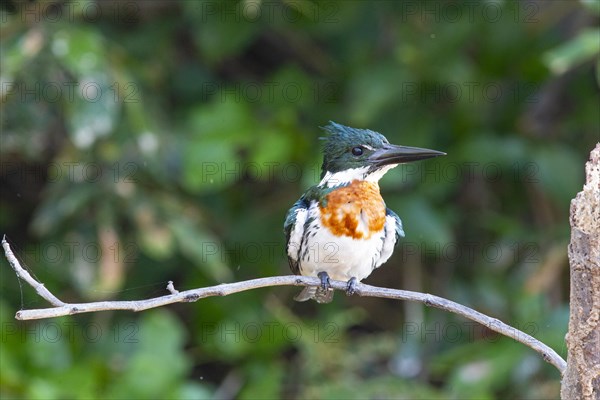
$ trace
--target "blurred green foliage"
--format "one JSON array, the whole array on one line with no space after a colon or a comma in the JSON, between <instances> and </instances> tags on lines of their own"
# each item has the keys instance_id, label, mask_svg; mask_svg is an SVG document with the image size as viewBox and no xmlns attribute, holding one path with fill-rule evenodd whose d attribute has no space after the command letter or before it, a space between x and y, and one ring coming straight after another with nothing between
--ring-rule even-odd
<instances>
[{"instance_id":1,"label":"blurred green foliage","mask_svg":"<svg viewBox=\"0 0 600 400\"><path fill-rule=\"evenodd\" d=\"M306 188L318 181L320 163L319 128L329 120L382 132L393 142L442 150L448 157L397 168L380 182L387 205L402 217L407 235L390 261L367 280L369 284L431 292L473 307L537 336L563 355L568 315L568 271L566 259L569 203L583 183L583 166L600 133L598 56L600 47L597 2L336 1L172 1L3 2L1 12L0 85L1 107L1 226L16 254L47 287L65 301L147 298L164 294L168 279L180 290L289 272L281 232L285 212ZM457 317L416 304L338 296L330 306L293 302L294 288L266 289L139 313L111 312L27 323L14 321L15 310L47 305L19 281L3 259L1 276L0 392L3 398L440 398L559 398L559 373L524 346Z\"/></svg>"}]
</instances>

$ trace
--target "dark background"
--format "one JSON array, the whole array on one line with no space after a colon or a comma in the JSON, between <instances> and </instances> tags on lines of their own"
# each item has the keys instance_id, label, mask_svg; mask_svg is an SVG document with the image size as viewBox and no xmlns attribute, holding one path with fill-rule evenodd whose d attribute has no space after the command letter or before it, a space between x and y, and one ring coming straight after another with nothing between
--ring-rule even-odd
<instances>
[{"instance_id":1,"label":"dark background","mask_svg":"<svg viewBox=\"0 0 600 400\"><path fill-rule=\"evenodd\" d=\"M369 284L428 292L460 302L524 330L566 355L564 340L568 318L568 204L582 186L585 160L599 138L599 3L594 1L453 2L431 1L157 1L81 2L1 2L1 115L0 227L21 262L65 302L147 298L164 294L168 279L180 290L288 273L282 226L286 210L319 177L322 127L330 120L382 132L391 142L440 150L449 156L398 167L380 182L387 205L402 217L406 233L389 262L366 279ZM0 272L0 392L3 398L364 398L543 399L559 397L559 373L529 348L451 314L412 303L338 295L330 305L292 302L298 288L286 287L262 289L139 313L107 312L23 323L14 320L16 310L48 306L1 259Z\"/></svg>"}]
</instances>

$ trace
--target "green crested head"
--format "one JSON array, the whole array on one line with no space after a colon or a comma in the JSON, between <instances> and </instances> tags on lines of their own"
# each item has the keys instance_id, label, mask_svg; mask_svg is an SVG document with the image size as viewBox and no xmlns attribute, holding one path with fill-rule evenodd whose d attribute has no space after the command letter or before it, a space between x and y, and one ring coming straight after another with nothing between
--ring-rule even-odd
<instances>
[{"instance_id":1,"label":"green crested head","mask_svg":"<svg viewBox=\"0 0 600 400\"><path fill-rule=\"evenodd\" d=\"M393 145L380 133L366 129L359 129L346 126L331 121L328 125L322 128L328 135L323 138L325 142L321 178L321 185L329 186L351 182L353 180L372 180L377 181L390 169L402 163L444 155L445 153L427 149Z\"/></svg>"}]
</instances>

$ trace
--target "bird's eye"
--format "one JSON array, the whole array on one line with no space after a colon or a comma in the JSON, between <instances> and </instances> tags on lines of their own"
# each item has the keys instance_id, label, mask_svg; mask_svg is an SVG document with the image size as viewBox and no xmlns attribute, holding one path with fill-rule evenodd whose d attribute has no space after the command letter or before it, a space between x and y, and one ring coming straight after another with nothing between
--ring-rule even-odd
<instances>
[{"instance_id":1,"label":"bird's eye","mask_svg":"<svg viewBox=\"0 0 600 400\"><path fill-rule=\"evenodd\" d=\"M363 148L358 146L353 148L352 149L352 154L355 156L359 156L363 154Z\"/></svg>"}]
</instances>

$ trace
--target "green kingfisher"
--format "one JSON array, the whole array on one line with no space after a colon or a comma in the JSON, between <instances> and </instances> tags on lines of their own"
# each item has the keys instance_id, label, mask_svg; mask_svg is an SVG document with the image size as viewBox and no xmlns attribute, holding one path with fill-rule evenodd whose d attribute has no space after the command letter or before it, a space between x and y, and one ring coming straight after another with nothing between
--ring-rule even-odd
<instances>
[{"instance_id":1,"label":"green kingfisher","mask_svg":"<svg viewBox=\"0 0 600 400\"><path fill-rule=\"evenodd\" d=\"M318 277L322 284L317 287L306 287L294 299L298 301L315 300L320 303L330 303L333 298L333 290L330 286L329 279L348 281L346 293L352 295L358 282L369 276L374 269L379 267L389 259L399 238L404 236L402 221L394 212L387 208L380 193L378 181L391 169L400 164L445 155L443 152L421 148L393 145L381 134L372 130L351 128L331 121L328 125L322 128L326 132L323 161L320 182L306 191L287 213L284 226L287 243L287 253L290 267L294 274Z\"/></svg>"}]
</instances>

